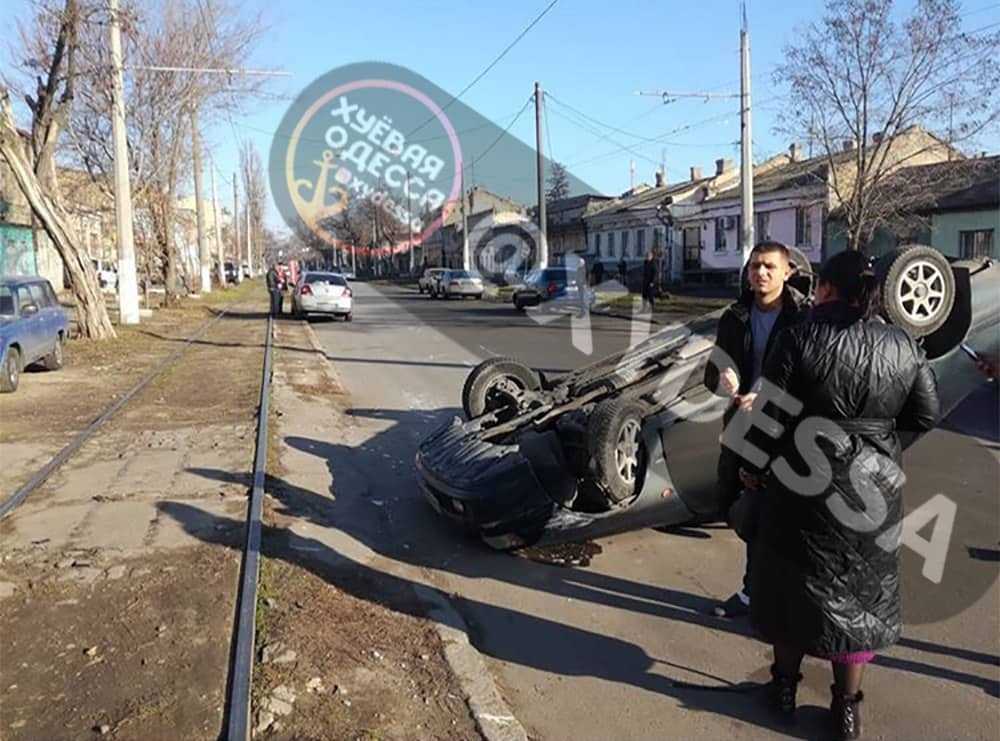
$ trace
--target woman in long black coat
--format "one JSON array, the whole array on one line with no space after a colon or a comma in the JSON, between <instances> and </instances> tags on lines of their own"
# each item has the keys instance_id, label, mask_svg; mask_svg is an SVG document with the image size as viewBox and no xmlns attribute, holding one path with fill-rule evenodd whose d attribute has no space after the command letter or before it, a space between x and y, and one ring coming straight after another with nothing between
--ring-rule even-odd
<instances>
[{"instance_id":1,"label":"woman in long black coat","mask_svg":"<svg viewBox=\"0 0 1000 741\"><path fill-rule=\"evenodd\" d=\"M903 516L901 452L897 431L925 431L936 423L939 409L935 380L921 348L905 331L868 316L876 302L877 284L865 257L853 251L836 255L822 266L811 319L778 335L765 367L763 379L802 405L784 403L797 412L767 410L785 426L779 437L760 444L770 462L760 504L758 529L754 540L751 614L754 627L775 647L771 703L784 719L792 719L801 661L806 654L831 660L834 677L831 708L835 733L842 738L860 738L861 683L864 667L876 651L896 643L900 632L900 605L897 551L899 526ZM748 485L759 484L761 471L746 471Z\"/></svg>"}]
</instances>

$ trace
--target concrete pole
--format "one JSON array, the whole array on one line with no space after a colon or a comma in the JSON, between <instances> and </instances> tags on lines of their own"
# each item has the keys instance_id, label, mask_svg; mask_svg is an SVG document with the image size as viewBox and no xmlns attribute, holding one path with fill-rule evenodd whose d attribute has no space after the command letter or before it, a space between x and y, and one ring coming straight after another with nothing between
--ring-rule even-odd
<instances>
[{"instance_id":1,"label":"concrete pole","mask_svg":"<svg viewBox=\"0 0 1000 741\"><path fill-rule=\"evenodd\" d=\"M462 207L461 211L462 221L463 243L463 270L470 270L470 250L468 236L468 226L466 201L467 201L464 183L464 171L461 179L462 187Z\"/></svg>"},{"instance_id":2,"label":"concrete pole","mask_svg":"<svg viewBox=\"0 0 1000 741\"><path fill-rule=\"evenodd\" d=\"M237 177L234 171L232 180L233 188L233 209L232 213L233 241L233 249L234 255L237 265L237 284L241 283L243 279L242 262L242 250L239 238L238 194L237 187Z\"/></svg>"},{"instance_id":3,"label":"concrete pole","mask_svg":"<svg viewBox=\"0 0 1000 741\"><path fill-rule=\"evenodd\" d=\"M412 217L411 210L412 206L411 201L410 188L409 171L407 171L406 185L407 197L407 224L408 234L409 256L409 272L412 277L414 271L414 250L412 228Z\"/></svg>"},{"instance_id":4,"label":"concrete pole","mask_svg":"<svg viewBox=\"0 0 1000 741\"><path fill-rule=\"evenodd\" d=\"M741 240L742 257L741 267L747 264L754 242L754 208L751 109L749 44L745 5L742 6L743 24L740 37L741 71L741 210L742 217Z\"/></svg>"},{"instance_id":5,"label":"concrete pole","mask_svg":"<svg viewBox=\"0 0 1000 741\"><path fill-rule=\"evenodd\" d=\"M211 166L211 182L213 201L213 208L214 228L218 267L218 275L221 289L226 287L226 281L224 265L224 251L221 236L221 229L219 212L218 197L216 186L214 162L210 162Z\"/></svg>"},{"instance_id":6,"label":"concrete pole","mask_svg":"<svg viewBox=\"0 0 1000 741\"><path fill-rule=\"evenodd\" d=\"M200 137L197 116L197 106L191 108L192 144L192 153L194 172L194 187L196 214L198 257L200 265L200 276L201 292L206 294L211 292L211 261L205 233L205 218L202 197L202 166L200 146Z\"/></svg>"},{"instance_id":7,"label":"concrete pole","mask_svg":"<svg viewBox=\"0 0 1000 741\"><path fill-rule=\"evenodd\" d=\"M118 276L119 320L121 324L139 324L138 293L134 244L132 204L128 168L128 157L126 135L119 9L118 0L109 0L110 21L109 30L110 59L112 67L112 141L114 156L115 209L118 255Z\"/></svg>"},{"instance_id":8,"label":"concrete pole","mask_svg":"<svg viewBox=\"0 0 1000 741\"><path fill-rule=\"evenodd\" d=\"M538 248L538 267L545 269L548 265L547 220L545 196L545 170L542 143L542 118L543 94L540 84L536 81L535 89L536 137L536 163L538 208L540 241Z\"/></svg>"},{"instance_id":9,"label":"concrete pole","mask_svg":"<svg viewBox=\"0 0 1000 741\"><path fill-rule=\"evenodd\" d=\"M247 195L245 207L246 211L246 237L247 257L248 271L251 278L254 277L254 268L252 248L251 222L250 205L249 192Z\"/></svg>"}]
</instances>

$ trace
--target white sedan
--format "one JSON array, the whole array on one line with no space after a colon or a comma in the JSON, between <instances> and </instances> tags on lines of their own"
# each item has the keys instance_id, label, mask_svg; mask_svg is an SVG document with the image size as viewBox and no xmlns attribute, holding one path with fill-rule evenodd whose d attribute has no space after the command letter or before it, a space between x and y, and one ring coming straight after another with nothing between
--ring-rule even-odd
<instances>
[{"instance_id":1,"label":"white sedan","mask_svg":"<svg viewBox=\"0 0 1000 741\"><path fill-rule=\"evenodd\" d=\"M353 293L347 280L343 275L336 273L308 271L303 274L294 288L292 295L292 311L295 316L303 317L312 314L326 314L343 317L347 321L351 321L353 316Z\"/></svg>"},{"instance_id":2,"label":"white sedan","mask_svg":"<svg viewBox=\"0 0 1000 741\"><path fill-rule=\"evenodd\" d=\"M484 285L481 277L477 274L463 270L447 270L438 277L436 286L432 288L431 296L436 297L442 297L446 298L471 296L477 299L482 299L484 291Z\"/></svg>"}]
</instances>

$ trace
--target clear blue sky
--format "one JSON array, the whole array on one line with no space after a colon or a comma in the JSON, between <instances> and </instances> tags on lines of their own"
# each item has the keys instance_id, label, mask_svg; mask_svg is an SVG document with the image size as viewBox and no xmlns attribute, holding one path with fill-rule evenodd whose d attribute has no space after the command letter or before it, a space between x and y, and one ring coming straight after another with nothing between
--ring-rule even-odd
<instances>
[{"instance_id":1,"label":"clear blue sky","mask_svg":"<svg viewBox=\"0 0 1000 741\"><path fill-rule=\"evenodd\" d=\"M647 0L560 0L493 70L461 97L463 102L499 124L506 125L531 94L536 79L552 97L547 110L551 156L598 190L614 195L630 187L629 160L635 160L635 182L651 182L664 152L670 181L686 177L690 165L712 168L717 157L739 158L737 100L684 100L664 105L657 98L635 95L641 90L738 92L739 88L739 0L702 0L692 3L666 3ZM256 143L266 164L271 136L291 98L329 68L360 61L385 61L407 66L452 94L462 89L549 4L550 0L508 0L504 3L384 0L377 2L302 0L280 5L262 0L243 2L243 13L261 13L269 28L252 61L253 66L287 70L292 76L275 80L271 90L289 95L288 103L253 103L245 114L217 126L207 135L222 172L234 171L238 136ZM794 4L772 0L748 0L753 82L755 159L787 149L789 141L771 131L783 102L770 76L786 44L796 39L796 29L822 16L822 0L803 0ZM689 126L671 137L669 146L645 142L586 123L600 133L590 133L567 119L568 112L557 100L597 120L642 136L654 137ZM965 29L971 30L1000 21L1000 1L967 0L963 7ZM534 123L530 107L511 129L512 134L534 145ZM994 134L980 144L992 153L1000 150L1000 135ZM23 15L28 0L15 0L4 15ZM615 149L627 144L641 155ZM904 12L913 2L898 3Z\"/></svg>"}]
</instances>

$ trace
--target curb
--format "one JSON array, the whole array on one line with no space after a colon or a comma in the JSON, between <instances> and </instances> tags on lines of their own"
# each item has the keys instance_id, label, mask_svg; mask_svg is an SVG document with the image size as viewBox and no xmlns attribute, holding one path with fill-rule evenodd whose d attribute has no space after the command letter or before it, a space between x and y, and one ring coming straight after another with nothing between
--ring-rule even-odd
<instances>
[{"instance_id":1,"label":"curb","mask_svg":"<svg viewBox=\"0 0 1000 741\"><path fill-rule=\"evenodd\" d=\"M445 659L466 695L467 703L478 730L486 741L528 741L527 733L500 695L496 685L479 651L469 642L467 625L462 617L439 591L423 585L414 585L417 596L427 605L429 618L434 621L435 628L444 646Z\"/></svg>"},{"instance_id":2,"label":"curb","mask_svg":"<svg viewBox=\"0 0 1000 741\"><path fill-rule=\"evenodd\" d=\"M485 741L528 741L527 733L500 695L499 691L480 653L469 641L467 624L460 614L440 592L424 585L414 584L413 589L426 608L427 617L431 620L443 646L445 659L466 697L466 702L478 730ZM331 361L327 357L313 329L307 322L303 322L310 342L326 370L340 389L345 388Z\"/></svg>"}]
</instances>

